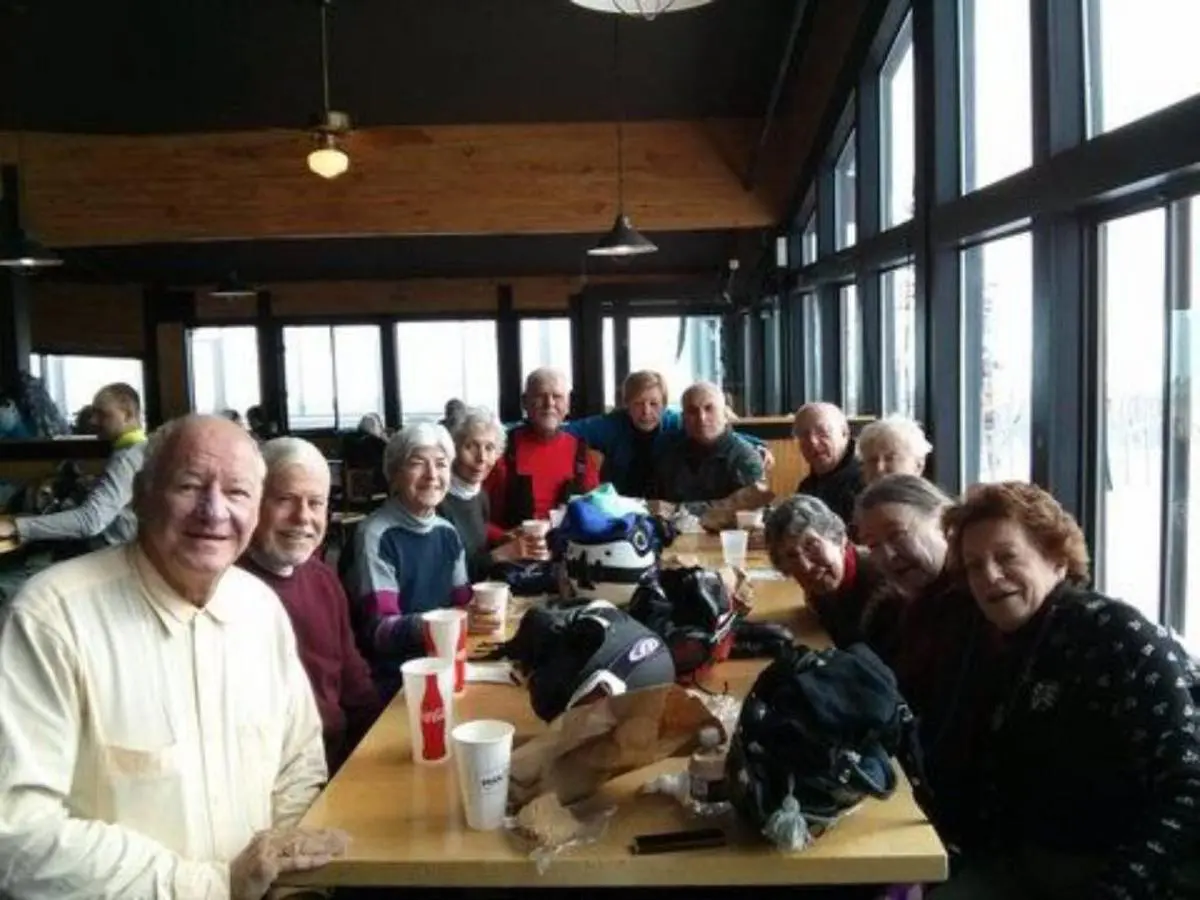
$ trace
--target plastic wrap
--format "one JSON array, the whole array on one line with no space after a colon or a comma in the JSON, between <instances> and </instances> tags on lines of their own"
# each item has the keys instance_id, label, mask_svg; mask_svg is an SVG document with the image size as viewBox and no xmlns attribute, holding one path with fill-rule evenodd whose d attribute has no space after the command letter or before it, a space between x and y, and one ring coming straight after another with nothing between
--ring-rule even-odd
<instances>
[{"instance_id":1,"label":"plastic wrap","mask_svg":"<svg viewBox=\"0 0 1200 900\"><path fill-rule=\"evenodd\" d=\"M617 809L613 806L597 807L586 802L564 807L553 793L542 795L529 803L515 816L507 817L504 826L528 852L528 856L534 863L538 874L544 874L553 860L561 854L597 842L604 836L609 822Z\"/></svg>"}]
</instances>

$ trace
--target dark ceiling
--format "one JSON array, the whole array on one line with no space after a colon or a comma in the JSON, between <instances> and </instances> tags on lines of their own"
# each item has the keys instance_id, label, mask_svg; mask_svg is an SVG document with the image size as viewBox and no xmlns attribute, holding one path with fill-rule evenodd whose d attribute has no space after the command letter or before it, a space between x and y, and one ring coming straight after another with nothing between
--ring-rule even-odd
<instances>
[{"instance_id":1,"label":"dark ceiling","mask_svg":"<svg viewBox=\"0 0 1200 900\"><path fill-rule=\"evenodd\" d=\"M652 233L660 251L644 257L620 261L587 257L586 250L595 243L596 235L449 236L192 242L176 244L67 248L60 251L67 265L45 276L71 281L128 280L150 284L193 284L213 281L232 271L251 281L390 279L443 276L478 277L556 274L573 276L669 272L719 276L723 263L733 256L750 256L761 250L761 233L739 229Z\"/></svg>"},{"instance_id":2,"label":"dark ceiling","mask_svg":"<svg viewBox=\"0 0 1200 900\"><path fill-rule=\"evenodd\" d=\"M144 133L305 126L321 106L317 0L0 0L0 128L87 132ZM332 106L350 113L356 125L574 121L614 118L613 16L582 9L565 0L338 0L330 12ZM796 0L719 0L709 6L659 17L654 23L622 19L620 76L626 114L632 118L762 117L784 48Z\"/></svg>"}]
</instances>

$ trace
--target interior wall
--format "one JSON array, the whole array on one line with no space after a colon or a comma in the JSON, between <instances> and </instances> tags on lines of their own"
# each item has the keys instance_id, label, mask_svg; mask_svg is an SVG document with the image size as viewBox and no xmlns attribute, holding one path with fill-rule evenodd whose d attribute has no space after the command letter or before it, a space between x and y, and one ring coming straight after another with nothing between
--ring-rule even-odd
<instances>
[{"instance_id":1,"label":"interior wall","mask_svg":"<svg viewBox=\"0 0 1200 900\"><path fill-rule=\"evenodd\" d=\"M387 127L356 130L345 141L352 163L348 174L330 182L314 176L304 164L312 142L307 132L275 131L127 136L29 133L21 138L24 220L49 245L62 247L221 239L376 235L600 233L612 223L617 199L615 124L607 122ZM766 196L745 191L741 182L757 123L751 120L667 121L629 122L625 127L625 206L643 230L656 231L765 227L775 222L779 210ZM15 140L0 140L0 158L15 156Z\"/></svg>"}]
</instances>

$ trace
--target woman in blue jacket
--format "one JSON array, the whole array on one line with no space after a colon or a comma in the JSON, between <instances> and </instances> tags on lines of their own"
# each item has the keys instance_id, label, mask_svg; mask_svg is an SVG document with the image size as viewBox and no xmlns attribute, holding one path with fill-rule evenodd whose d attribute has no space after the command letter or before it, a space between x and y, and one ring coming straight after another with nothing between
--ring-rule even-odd
<instances>
[{"instance_id":1,"label":"woman in blue jacket","mask_svg":"<svg viewBox=\"0 0 1200 900\"><path fill-rule=\"evenodd\" d=\"M611 482L622 496L650 498L653 493L655 460L675 436L684 431L681 411L666 406L667 388L664 377L656 371L644 370L631 373L625 380L622 390L622 406L609 412L565 422L562 429L584 440L588 446L604 455L604 461L600 476L602 482ZM748 443L761 453L765 446L759 439L738 433L738 438Z\"/></svg>"}]
</instances>

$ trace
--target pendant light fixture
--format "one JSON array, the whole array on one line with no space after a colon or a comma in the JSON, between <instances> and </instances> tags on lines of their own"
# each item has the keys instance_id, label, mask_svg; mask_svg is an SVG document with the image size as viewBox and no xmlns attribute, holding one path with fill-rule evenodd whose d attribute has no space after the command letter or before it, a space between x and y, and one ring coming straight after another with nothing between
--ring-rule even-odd
<instances>
[{"instance_id":1,"label":"pendant light fixture","mask_svg":"<svg viewBox=\"0 0 1200 900\"><path fill-rule=\"evenodd\" d=\"M235 271L221 279L208 296L213 298L231 301L241 299L256 298L258 294L258 289L242 281Z\"/></svg>"},{"instance_id":2,"label":"pendant light fixture","mask_svg":"<svg viewBox=\"0 0 1200 900\"><path fill-rule=\"evenodd\" d=\"M60 256L45 247L21 227L20 177L17 165L5 165L0 168L0 268L21 272L28 272L60 266L63 262ZM18 160L22 157L18 142Z\"/></svg>"},{"instance_id":3,"label":"pendant light fixture","mask_svg":"<svg viewBox=\"0 0 1200 900\"><path fill-rule=\"evenodd\" d=\"M662 14L690 9L710 3L714 0L571 0L578 6L601 12L621 14L651 20Z\"/></svg>"},{"instance_id":4,"label":"pendant light fixture","mask_svg":"<svg viewBox=\"0 0 1200 900\"><path fill-rule=\"evenodd\" d=\"M333 179L345 173L350 165L349 157L339 144L339 137L350 131L350 115L330 109L328 25L327 16L333 0L318 0L321 30L321 60L323 99L323 108L315 127L315 135L319 146L308 154L307 165L312 172L326 179Z\"/></svg>"},{"instance_id":5,"label":"pendant light fixture","mask_svg":"<svg viewBox=\"0 0 1200 900\"><path fill-rule=\"evenodd\" d=\"M657 252L657 246L633 227L624 205L624 110L621 92L620 63L620 18L614 20L614 46L613 50L614 82L617 112L617 212L613 225L594 247L587 251L589 255L621 258Z\"/></svg>"}]
</instances>

